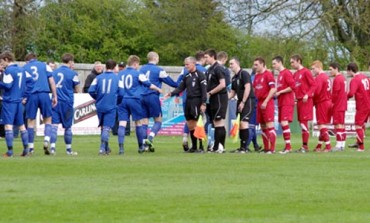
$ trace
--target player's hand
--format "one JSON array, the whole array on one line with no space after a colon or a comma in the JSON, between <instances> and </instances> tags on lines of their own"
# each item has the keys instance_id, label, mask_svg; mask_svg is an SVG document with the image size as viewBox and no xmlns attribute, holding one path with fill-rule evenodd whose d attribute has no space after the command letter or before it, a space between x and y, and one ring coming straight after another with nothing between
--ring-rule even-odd
<instances>
[{"instance_id":1,"label":"player's hand","mask_svg":"<svg viewBox=\"0 0 370 223\"><path fill-rule=\"evenodd\" d=\"M159 87L157 91L161 94L163 94L162 88L161 90Z\"/></svg>"},{"instance_id":2,"label":"player's hand","mask_svg":"<svg viewBox=\"0 0 370 223\"><path fill-rule=\"evenodd\" d=\"M179 97L175 97L174 102L177 104L181 103L180 102L180 98Z\"/></svg>"},{"instance_id":3,"label":"player's hand","mask_svg":"<svg viewBox=\"0 0 370 223\"><path fill-rule=\"evenodd\" d=\"M307 102L308 99L308 95L306 93L303 98L303 102Z\"/></svg>"},{"instance_id":4,"label":"player's hand","mask_svg":"<svg viewBox=\"0 0 370 223\"><path fill-rule=\"evenodd\" d=\"M170 97L171 97L171 93L168 93L164 95L163 99L166 100Z\"/></svg>"},{"instance_id":5,"label":"player's hand","mask_svg":"<svg viewBox=\"0 0 370 223\"><path fill-rule=\"evenodd\" d=\"M241 112L242 112L243 109L245 104L244 102L241 102L238 107L238 111Z\"/></svg>"},{"instance_id":6,"label":"player's hand","mask_svg":"<svg viewBox=\"0 0 370 223\"><path fill-rule=\"evenodd\" d=\"M281 94L280 93L278 90L275 94L276 98L277 97Z\"/></svg>"},{"instance_id":7,"label":"player's hand","mask_svg":"<svg viewBox=\"0 0 370 223\"><path fill-rule=\"evenodd\" d=\"M58 102L57 103L57 99L58 98L54 97L52 99L52 107L55 107L56 106Z\"/></svg>"},{"instance_id":8,"label":"player's hand","mask_svg":"<svg viewBox=\"0 0 370 223\"><path fill-rule=\"evenodd\" d=\"M261 105L261 109L266 109L267 105L267 102L264 101Z\"/></svg>"},{"instance_id":9,"label":"player's hand","mask_svg":"<svg viewBox=\"0 0 370 223\"><path fill-rule=\"evenodd\" d=\"M204 113L205 113L206 109L206 104L202 104L200 107L201 112Z\"/></svg>"},{"instance_id":10,"label":"player's hand","mask_svg":"<svg viewBox=\"0 0 370 223\"><path fill-rule=\"evenodd\" d=\"M22 100L22 104L25 105L27 102L27 98L23 98Z\"/></svg>"}]
</instances>

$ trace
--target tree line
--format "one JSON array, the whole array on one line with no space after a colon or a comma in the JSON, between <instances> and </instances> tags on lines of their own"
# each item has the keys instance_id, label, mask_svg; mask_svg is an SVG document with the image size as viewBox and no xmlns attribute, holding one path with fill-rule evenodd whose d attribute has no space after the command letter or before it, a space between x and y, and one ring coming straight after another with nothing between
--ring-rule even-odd
<instances>
[{"instance_id":1,"label":"tree line","mask_svg":"<svg viewBox=\"0 0 370 223\"><path fill-rule=\"evenodd\" d=\"M268 61L277 55L282 55L288 61L292 54L302 54L305 65L316 59L327 62L337 61L343 64L356 60L365 69L370 56L370 0L347 1L271 0L239 0L235 1L223 0L189 0L185 1L171 0L3 0L0 4L0 43L1 51L10 50L15 53L17 60L23 60L28 51L36 52L42 60L53 59L58 61L64 52L74 53L76 62L89 63L110 58L120 61L132 54L139 55L145 63L147 52L154 50L159 53L162 65L182 65L185 57L194 55L196 51L210 48L226 51L231 55L239 57L245 67L250 67L255 56L262 56Z\"/></svg>"}]
</instances>

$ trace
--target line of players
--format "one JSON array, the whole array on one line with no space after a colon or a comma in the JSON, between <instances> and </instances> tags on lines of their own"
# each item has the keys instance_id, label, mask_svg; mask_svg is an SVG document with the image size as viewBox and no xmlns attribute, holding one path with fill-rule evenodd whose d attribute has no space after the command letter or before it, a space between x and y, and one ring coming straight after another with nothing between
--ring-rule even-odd
<instances>
[{"instance_id":1,"label":"line of players","mask_svg":"<svg viewBox=\"0 0 370 223\"><path fill-rule=\"evenodd\" d=\"M13 126L17 126L20 130L23 147L22 156L28 156L34 152L34 129L36 122L36 117L37 111L39 108L45 125L43 146L45 155L55 154L55 146L57 138L57 133L58 125L61 123L65 130L64 137L67 155L78 155L72 148L72 133L71 129L73 114L73 106L74 98L73 93L79 93L78 89L79 81L77 73L72 69L74 64L74 55L66 53L61 58L63 63L59 68L53 71L47 64L37 60L36 54L30 52L25 58L26 63L22 68L15 63L13 54L9 52L3 52L0 56L0 65L4 69L0 86L3 91L3 104L1 116L5 129L5 137L7 148L7 152L2 156L11 158L14 154L13 149L14 132L13 134ZM24 111L25 109L25 117L27 121L27 130L24 124ZM51 91L52 99L49 95Z\"/></svg>"},{"instance_id":2,"label":"line of players","mask_svg":"<svg viewBox=\"0 0 370 223\"><path fill-rule=\"evenodd\" d=\"M337 136L336 150L344 149L345 135L343 128L347 97L345 90L345 80L339 72L339 64L332 63L329 68L335 77L333 92L333 106L331 100L331 82L322 70L322 63L316 60L312 65L312 70L317 79L312 78L310 71L302 66L302 59L296 54L290 60L292 67L298 71L293 75L283 67L282 57L274 57L273 68L280 72L277 82L277 90L272 73L267 70L263 58L256 58L253 65L256 75L253 87L249 74L240 68L240 61L236 58L230 59L230 68L235 74L232 79L230 97L238 96L237 111L242 114L240 131L241 145L237 152L248 152L247 144L249 137L248 124L254 109L254 93L258 100L257 107L257 119L261 125L265 153L275 153L276 134L273 124L274 108L272 99L275 95L278 99L279 119L283 129L283 135L286 145L282 153L291 152L289 124L292 120L294 109L294 100L297 100L298 120L301 124L303 145L299 151L308 152L308 121L312 120L312 110L315 103L320 132L319 141L315 151L320 151L322 140L326 145L325 151L331 150L326 126L330 121L332 107ZM34 131L36 111L39 107L45 123L44 151L46 155L55 154L55 148L57 125L61 122L65 130L66 153L70 155L77 155L72 149L71 117L73 113L73 93L78 91L79 82L76 74L73 70L73 55L67 54L62 56L63 65L52 73L49 67L38 61L35 54L29 54L26 58L27 63L23 69L14 64L14 55L5 51L0 58L1 65L5 67L4 78L0 85L5 90L3 116L6 132L6 139L8 150L5 156L13 156L12 124L20 126L24 149L21 155L25 156L33 152ZM120 120L118 133L120 154L124 153L124 135L126 124L131 114L136 124L139 152L154 151L152 145L154 137L160 129L162 116L159 99L159 95L162 81L174 88L178 86L167 74L164 70L158 67L159 55L151 51L148 55L149 62L138 71L140 60L137 56L130 56L127 69L117 75L114 73L116 66L114 61L107 61L105 74L95 79L89 90L90 95L97 100L98 115L102 128L100 154L109 154L109 132L113 125L115 118L110 117L115 111L117 100L120 102L118 111ZM217 53L213 50L207 50L204 55L205 61L210 67L205 71L206 91L201 92L202 103L197 107L190 103L184 107L198 111L187 119L190 129L193 147L188 151L196 151L196 140L194 136L194 126L188 121L194 121L206 107L214 129L214 142L208 151L223 152L226 134L225 127L225 118L227 106L227 69L217 61ZM357 73L358 69L356 64L352 63L347 66L347 72L355 77L351 82L348 97L356 96L356 129L358 136L359 151L363 151L363 127L369 112L369 82L364 75ZM200 71L199 59L186 58L187 67ZM28 127L26 131L20 117L22 103L26 105L26 117L28 121ZM146 133L150 116L155 118L155 123L148 137ZM51 89L52 101L48 96Z\"/></svg>"},{"instance_id":3,"label":"line of players","mask_svg":"<svg viewBox=\"0 0 370 223\"><path fill-rule=\"evenodd\" d=\"M279 153L286 154L292 152L289 123L293 121L294 107L297 103L297 115L302 131L302 147L295 152L308 153L309 131L308 122L313 120L313 107L316 107L316 117L320 133L318 143L313 151L318 152L342 151L345 147L346 135L344 127L344 119L347 108L347 102L349 98L355 97L356 107L355 123L357 136L358 152L364 151L364 126L370 115L370 93L369 80L365 75L358 72L358 67L356 63L350 63L347 67L347 74L352 77L347 94L346 78L339 71L339 63L333 63L329 64L330 73L334 78L333 83L323 69L323 63L315 60L311 65L311 71L302 65L302 59L299 55L295 55L290 58L291 67L297 71L293 74L283 66L283 58L279 56L273 58L272 63L274 70L280 72L276 81L273 75L266 67L265 59L258 57L254 60L253 69L256 73L253 83L249 74L241 69L239 60L235 57L230 60L230 68L234 75L231 82L231 89L228 95L229 99L237 96L237 113L241 114L240 133L240 148L232 152L244 153L249 152L250 133L247 129L255 111L257 116L257 122L261 124L264 152L270 154L275 153L276 132L274 126L274 96L278 101L279 122L282 126L285 148ZM206 91L208 103L204 102L204 91L196 97L201 99L198 103L186 103L184 110L192 141L192 147L188 149L185 133L183 143L186 152L204 152L203 146L197 147L197 141L194 135L195 120L205 108L201 106L207 105L207 114L212 122L214 129L214 141L209 139L208 152L224 153L225 133L225 116L227 107L226 84L227 70L220 61L217 61L217 53L213 50L207 50L204 55L205 63L210 66L205 72L207 83ZM198 63L194 71L189 70L189 61L185 60L185 66L188 72L184 72L184 77L188 77L194 81L184 79L179 88L168 94L167 96L173 96L183 91L190 92L199 91L199 87L194 89L194 82L199 84L204 78L195 78L194 73L199 76L201 71ZM331 123L332 118L336 134L337 143L334 149L331 148L327 125ZM322 143L325 143L325 148L321 151ZM208 134L212 135L213 131L209 129ZM255 99L257 99L257 104L255 107ZM191 95L194 101L195 95Z\"/></svg>"}]
</instances>

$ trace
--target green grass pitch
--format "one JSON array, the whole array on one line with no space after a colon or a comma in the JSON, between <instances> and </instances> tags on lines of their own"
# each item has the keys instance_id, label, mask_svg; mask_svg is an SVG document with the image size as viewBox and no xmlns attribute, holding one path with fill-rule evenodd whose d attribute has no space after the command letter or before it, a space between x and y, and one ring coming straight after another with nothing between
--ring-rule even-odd
<instances>
[{"instance_id":1,"label":"green grass pitch","mask_svg":"<svg viewBox=\"0 0 370 223\"><path fill-rule=\"evenodd\" d=\"M181 148L181 137L170 137L160 136L155 139L156 153L137 154L135 135L126 137L126 152L124 156L117 155L117 136L111 136L110 143L113 153L109 156L98 156L99 136L74 136L73 149L79 153L77 157L66 156L62 137L58 138L57 156L43 156L40 136L36 142L36 152L32 157L24 158L18 156L0 159L0 222L258 222L336 222L370 222L370 138L368 133L365 144L366 150L363 154L347 148L344 152L295 154L282 155L278 154L269 155L253 153L249 154L184 154ZM294 148L298 148L300 141L300 135L293 135L292 141ZM230 151L238 146L228 139L226 149ZM20 139L15 140L15 153L20 155ZM277 145L278 150L283 148L283 140L279 135ZM317 138L310 138L310 148L314 148ZM5 152L5 143L2 139L2 151ZM354 142L353 138L347 140L347 144Z\"/></svg>"}]
</instances>

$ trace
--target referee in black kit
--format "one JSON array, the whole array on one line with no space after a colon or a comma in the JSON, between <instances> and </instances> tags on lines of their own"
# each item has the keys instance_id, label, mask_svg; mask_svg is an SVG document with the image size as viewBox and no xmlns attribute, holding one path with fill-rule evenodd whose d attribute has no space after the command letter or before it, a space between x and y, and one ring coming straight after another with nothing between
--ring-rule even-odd
<instances>
[{"instance_id":1,"label":"referee in black kit","mask_svg":"<svg viewBox=\"0 0 370 223\"><path fill-rule=\"evenodd\" d=\"M239 58L233 57L229 62L230 68L235 75L233 76L232 81L231 91L228 97L233 98L236 94L237 98L237 106L236 110L240 115L240 128L239 132L240 140L240 147L232 152L239 153L246 153L251 151L247 147L247 142L249 138L249 121L253 113L254 108L255 104L255 98L253 88L252 89L251 77L249 73L241 68Z\"/></svg>"},{"instance_id":2,"label":"referee in black kit","mask_svg":"<svg viewBox=\"0 0 370 223\"><path fill-rule=\"evenodd\" d=\"M186 121L190 131L192 146L187 152L193 153L196 152L203 153L204 151L201 139L199 140L200 144L199 151L197 148L197 139L194 135L194 131L200 114L205 112L206 108L207 94L207 83L205 75L200 71L196 70L196 59L193 57L187 57L184 61L186 67L189 72L184 78L177 88L171 92L166 95L165 98L177 95L186 89L187 96L184 113Z\"/></svg>"},{"instance_id":3,"label":"referee in black kit","mask_svg":"<svg viewBox=\"0 0 370 223\"><path fill-rule=\"evenodd\" d=\"M225 75L225 71L221 65L217 61L217 55L216 51L212 49L205 50L205 56L206 64L210 65L206 73L207 83L207 92L209 99L209 103L207 106L207 111L215 129L215 133L214 137L215 141L213 148L209 148L209 152L224 153L225 139L226 137L225 120L228 103L228 98L226 86ZM220 143L223 146L219 146Z\"/></svg>"}]
</instances>

